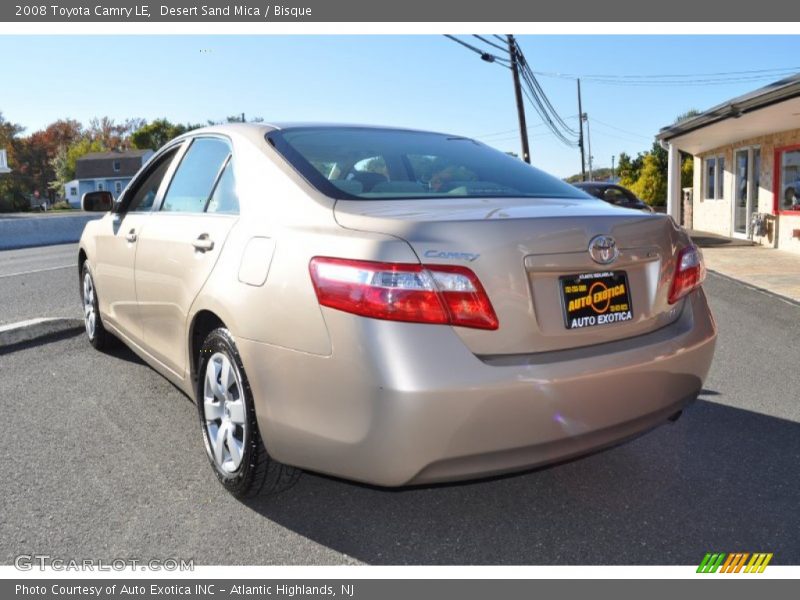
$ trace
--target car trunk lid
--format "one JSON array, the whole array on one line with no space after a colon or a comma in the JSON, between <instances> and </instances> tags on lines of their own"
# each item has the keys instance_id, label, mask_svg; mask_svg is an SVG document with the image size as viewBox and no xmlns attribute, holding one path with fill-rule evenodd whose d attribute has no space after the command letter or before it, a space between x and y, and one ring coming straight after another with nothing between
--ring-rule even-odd
<instances>
[{"instance_id":1,"label":"car trunk lid","mask_svg":"<svg viewBox=\"0 0 800 600\"><path fill-rule=\"evenodd\" d=\"M681 245L680 231L667 216L617 208L598 200L562 199L455 198L437 199L337 201L334 211L338 223L347 228L393 235L406 241L424 264L465 265L474 271L486 289L501 324L496 332L457 327L453 329L476 355L528 354L585 346L644 334L669 324L678 316L678 304L673 306L667 300L677 246ZM569 329L565 320L565 305L561 277L616 272L625 273L632 312L630 320ZM588 250L590 241L597 236L612 236L620 255L609 265L594 262Z\"/></svg>"}]
</instances>

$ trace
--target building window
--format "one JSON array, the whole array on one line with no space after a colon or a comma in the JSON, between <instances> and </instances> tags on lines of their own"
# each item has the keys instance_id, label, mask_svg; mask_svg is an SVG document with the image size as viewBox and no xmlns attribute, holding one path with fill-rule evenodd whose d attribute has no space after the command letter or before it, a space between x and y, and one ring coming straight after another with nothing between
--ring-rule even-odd
<instances>
[{"instance_id":1,"label":"building window","mask_svg":"<svg viewBox=\"0 0 800 600\"><path fill-rule=\"evenodd\" d=\"M70 187L69 190L70 196L76 196L77 194L77 188L75 187Z\"/></svg>"},{"instance_id":2,"label":"building window","mask_svg":"<svg viewBox=\"0 0 800 600\"><path fill-rule=\"evenodd\" d=\"M712 157L704 159L704 163L705 167L704 171L705 175L705 193L704 195L705 199L715 199L716 173L716 159Z\"/></svg>"},{"instance_id":3,"label":"building window","mask_svg":"<svg viewBox=\"0 0 800 600\"><path fill-rule=\"evenodd\" d=\"M118 181L116 181L114 185L115 195L117 195L117 196L121 193L122 189L122 182Z\"/></svg>"},{"instance_id":4,"label":"building window","mask_svg":"<svg viewBox=\"0 0 800 600\"><path fill-rule=\"evenodd\" d=\"M113 168L114 172L119 172L121 168L121 164L119 160L114 160L113 163Z\"/></svg>"},{"instance_id":5,"label":"building window","mask_svg":"<svg viewBox=\"0 0 800 600\"><path fill-rule=\"evenodd\" d=\"M777 192L777 209L785 211L800 211L800 148L794 148L778 150L779 157L776 157L776 165L778 165L779 172L777 178L779 185Z\"/></svg>"},{"instance_id":6,"label":"building window","mask_svg":"<svg viewBox=\"0 0 800 600\"><path fill-rule=\"evenodd\" d=\"M716 156L704 158L704 198L708 200L719 199L724 199L724 182L725 160L724 156Z\"/></svg>"}]
</instances>

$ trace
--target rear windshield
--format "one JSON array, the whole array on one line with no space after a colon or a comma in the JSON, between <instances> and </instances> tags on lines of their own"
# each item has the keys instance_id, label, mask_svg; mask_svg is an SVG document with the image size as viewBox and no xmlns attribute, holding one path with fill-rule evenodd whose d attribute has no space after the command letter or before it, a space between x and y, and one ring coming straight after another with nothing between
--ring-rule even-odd
<instances>
[{"instance_id":1,"label":"rear windshield","mask_svg":"<svg viewBox=\"0 0 800 600\"><path fill-rule=\"evenodd\" d=\"M582 191L515 158L471 139L427 132L351 127L299 127L269 132L266 139L314 186L329 197L345 199L399 199L453 197L502 197L587 198Z\"/></svg>"}]
</instances>

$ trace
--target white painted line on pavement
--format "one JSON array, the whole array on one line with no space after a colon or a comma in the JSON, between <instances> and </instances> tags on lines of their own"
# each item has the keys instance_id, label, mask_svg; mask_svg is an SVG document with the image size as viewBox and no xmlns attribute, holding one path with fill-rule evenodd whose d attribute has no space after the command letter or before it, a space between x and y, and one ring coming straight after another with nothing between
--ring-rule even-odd
<instances>
[{"instance_id":1,"label":"white painted line on pavement","mask_svg":"<svg viewBox=\"0 0 800 600\"><path fill-rule=\"evenodd\" d=\"M8 347L17 345L26 342L30 342L40 339L70 332L77 332L84 328L83 320L74 318L36 318L0 326L0 353Z\"/></svg>"},{"instance_id":2,"label":"white painted line on pavement","mask_svg":"<svg viewBox=\"0 0 800 600\"><path fill-rule=\"evenodd\" d=\"M4 278L24 275L50 271L77 267L77 263L73 263L73 264L37 269L26 271L17 272L8 274L4 274L0 275L0 278Z\"/></svg>"}]
</instances>

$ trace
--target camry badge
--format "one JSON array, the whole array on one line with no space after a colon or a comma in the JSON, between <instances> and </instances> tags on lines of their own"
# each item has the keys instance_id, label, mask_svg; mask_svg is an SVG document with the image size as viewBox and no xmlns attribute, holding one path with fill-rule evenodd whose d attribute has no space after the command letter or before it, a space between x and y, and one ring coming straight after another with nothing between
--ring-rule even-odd
<instances>
[{"instance_id":1,"label":"camry badge","mask_svg":"<svg viewBox=\"0 0 800 600\"><path fill-rule=\"evenodd\" d=\"M619 251L613 237L605 235L597 235L589 242L588 250L591 257L596 263L606 265L615 261L619 255Z\"/></svg>"}]
</instances>

